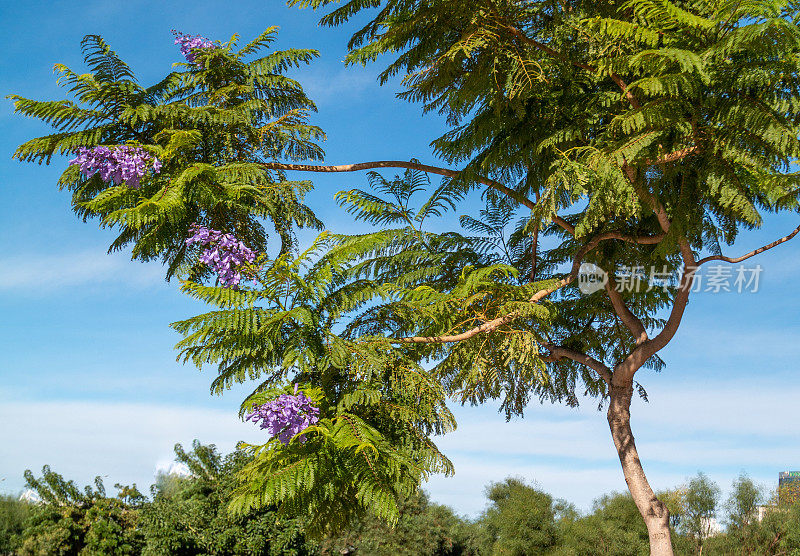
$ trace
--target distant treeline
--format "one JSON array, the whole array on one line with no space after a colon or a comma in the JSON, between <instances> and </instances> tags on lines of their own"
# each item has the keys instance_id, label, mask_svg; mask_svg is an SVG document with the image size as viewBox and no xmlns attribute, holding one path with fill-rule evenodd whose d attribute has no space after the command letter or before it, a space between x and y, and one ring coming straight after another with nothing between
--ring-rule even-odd
<instances>
[{"instance_id":1,"label":"distant treeline","mask_svg":"<svg viewBox=\"0 0 800 556\"><path fill-rule=\"evenodd\" d=\"M117 494L109 495L100 479L82 489L46 467L39 478L26 471L27 486L38 495L40 502L28 502L16 496L0 496L0 555L228 555L313 556L338 555L410 556L645 555L649 553L647 531L629 494L609 494L597 500L590 514L582 515L574 506L514 477L486 486L487 510L475 520L459 517L451 508L430 502L424 492L404 502L399 522L393 529L367 516L346 530L322 539L306 538L302 521L282 518L278 511L269 509L234 518L225 510L236 483L235 475L248 459L239 451L222 457L213 446L194 443L190 452L176 445L176 460L189 468L190 475L161 474L146 497L134 487L116 485ZM744 475L734 482L729 499L721 501L720 488L701 473L678 488L659 494L670 508L676 554L800 554L800 504L780 506ZM724 524L724 531L717 532L715 518Z\"/></svg>"}]
</instances>

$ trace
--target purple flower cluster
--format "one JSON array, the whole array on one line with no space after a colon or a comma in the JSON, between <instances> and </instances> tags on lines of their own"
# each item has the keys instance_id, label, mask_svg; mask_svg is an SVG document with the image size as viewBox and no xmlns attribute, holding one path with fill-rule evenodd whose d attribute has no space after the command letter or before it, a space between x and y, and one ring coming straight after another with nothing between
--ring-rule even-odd
<instances>
[{"instance_id":1,"label":"purple flower cluster","mask_svg":"<svg viewBox=\"0 0 800 556\"><path fill-rule=\"evenodd\" d=\"M252 263L255 259L255 253L231 234L224 234L219 231L195 224L190 229L194 234L185 241L187 245L198 243L208 247L201 252L200 261L214 268L222 284L227 287L238 286L241 280L240 266L246 263Z\"/></svg>"},{"instance_id":2,"label":"purple flower cluster","mask_svg":"<svg viewBox=\"0 0 800 556\"><path fill-rule=\"evenodd\" d=\"M173 44L179 44L181 53L189 63L196 63L197 49L211 49L218 48L210 40L199 35L195 36L191 36L174 30L172 31L176 38Z\"/></svg>"},{"instance_id":3,"label":"purple flower cluster","mask_svg":"<svg viewBox=\"0 0 800 556\"><path fill-rule=\"evenodd\" d=\"M301 392L297 394L297 385L295 385L295 395L283 394L273 401L260 405L253 405L253 412L246 416L246 420L257 422L261 421L260 428L267 429L272 437L277 436L284 445L289 443L290 439L303 430L319 421L319 408L314 406L311 399ZM306 437L300 436L300 442L304 441Z\"/></svg>"},{"instance_id":4,"label":"purple flower cluster","mask_svg":"<svg viewBox=\"0 0 800 556\"><path fill-rule=\"evenodd\" d=\"M88 178L99 172L102 181L107 182L111 181L116 185L123 183L137 189L140 185L140 179L151 167L155 173L159 172L162 166L158 159L139 147L127 146L108 147L103 145L90 148L82 147L78 149L76 158L69 161L69 165L78 165L81 172Z\"/></svg>"}]
</instances>

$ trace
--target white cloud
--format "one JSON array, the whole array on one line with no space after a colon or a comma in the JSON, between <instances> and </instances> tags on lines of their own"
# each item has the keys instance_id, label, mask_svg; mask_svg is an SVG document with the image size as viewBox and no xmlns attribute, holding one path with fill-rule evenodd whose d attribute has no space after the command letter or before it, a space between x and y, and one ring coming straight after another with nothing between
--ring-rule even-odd
<instances>
[{"instance_id":1,"label":"white cloud","mask_svg":"<svg viewBox=\"0 0 800 556\"><path fill-rule=\"evenodd\" d=\"M188 477L193 475L187 465L179 462L162 460L156 463L155 470L156 475L162 474L167 475L175 475L179 477Z\"/></svg>"},{"instance_id":2,"label":"white cloud","mask_svg":"<svg viewBox=\"0 0 800 556\"><path fill-rule=\"evenodd\" d=\"M781 439L796 442L798 438L796 414L797 402L800 397L800 384L792 374L771 377L754 369L752 378L705 377L700 373L693 379L667 385L658 384L649 389L650 403L636 401L633 410L633 422L666 429L668 434L683 437L689 434L701 433L729 438L757 436L760 442L775 442Z\"/></svg>"},{"instance_id":3,"label":"white cloud","mask_svg":"<svg viewBox=\"0 0 800 556\"><path fill-rule=\"evenodd\" d=\"M749 453L738 440L755 434L777 446L785 443L782 453L800 461L800 446L796 424L796 400L800 399L800 384L762 379L757 390L746 380L704 380L700 377L694 381L683 381L677 385L656 384L649 390L650 402L635 401L632 411L632 424L635 433L641 429L652 456L666 463L680 463L686 454L674 452L674 442L697 453L712 436L715 453L706 454L705 460L714 464L730 461L729 456L744 457ZM473 451L477 450L503 456L539 456L576 458L587 463L616 456L610 441L605 411L596 411L596 401L587 398L579 408L545 405L530 405L524 419L515 419L507 423L489 407L458 409L459 429L441 439L440 444L447 450ZM757 461L764 461L764 453L757 453ZM580 445L573 442L576 437L581 439ZM529 439L524 444L518 439Z\"/></svg>"},{"instance_id":4,"label":"white cloud","mask_svg":"<svg viewBox=\"0 0 800 556\"><path fill-rule=\"evenodd\" d=\"M263 436L258 429L238 421L235 408L224 410L128 403L64 401L32 402L5 401L0 407L0 431L3 441L0 447L0 477L6 477L3 488L14 491L22 488L22 473L27 467L37 474L43 465L50 464L55 471L81 484L88 484L97 475L108 475L107 484L136 482L144 491L153 482L157 464L173 462L173 446L177 442L189 447L194 438L206 443L215 443L223 454L231 451L239 440L257 441Z\"/></svg>"},{"instance_id":5,"label":"white cloud","mask_svg":"<svg viewBox=\"0 0 800 556\"><path fill-rule=\"evenodd\" d=\"M108 474L107 484L136 482L143 490L152 483L157 470L169 470L174 461L172 447L176 441L188 446L194 438L216 444L223 453L232 450L238 440L254 442L264 437L262 431L238 421L233 400L218 409L130 403L57 401L27 403L9 400L0 405L0 433L4 441L0 450L0 477L7 477L2 487L15 493L22 489L22 471L27 467L37 472L46 463L67 477L87 485L95 475ZM635 402L633 410L633 427L642 461L655 489L673 488L701 469L725 489L742 469L767 486L776 482L777 471L800 467L800 444L796 427L795 400L800 399L800 384L784 384L777 380L760 384L757 391L746 380L707 382L700 379L651 389L651 403ZM625 483L610 438L604 412L595 411L596 404L589 400L578 410L557 406L530 406L525 419L508 422L490 407L456 408L459 430L437 439L437 443L455 464L455 477L434 476L426 486L435 501L451 505L460 513L476 515L486 506L483 494L486 483L517 475L534 482L556 497L567 499L587 511L594 499L607 492L625 490Z\"/></svg>"},{"instance_id":6,"label":"white cloud","mask_svg":"<svg viewBox=\"0 0 800 556\"><path fill-rule=\"evenodd\" d=\"M741 471L746 471L756 480L768 486L775 486L778 471L800 467L800 440L796 425L796 400L800 398L800 384L761 379L757 389L747 380L705 380L700 376L695 380L685 380L675 385L656 385L650 389L650 403L636 401L632 410L632 424L639 452L649 479L655 489L672 488L702 469L725 490ZM437 444L456 465L456 475L451 478L433 477L428 488L434 499L454 506L460 511L474 516L484 508L483 489L488 482L501 480L508 476L519 476L536 483L556 497L565 498L587 511L595 498L608 491L624 491L626 487L617 456L612 444L604 412L596 412L596 403L588 399L580 408L572 409L561 406L530 406L524 419L504 423L504 418L487 407L458 409L459 430L437 440Z\"/></svg>"},{"instance_id":7,"label":"white cloud","mask_svg":"<svg viewBox=\"0 0 800 556\"><path fill-rule=\"evenodd\" d=\"M163 280L163 269L157 264L143 264L131 261L122 253L106 254L104 250L92 250L67 253L26 254L0 258L0 290L29 291L63 287L113 282L142 287L152 285Z\"/></svg>"}]
</instances>

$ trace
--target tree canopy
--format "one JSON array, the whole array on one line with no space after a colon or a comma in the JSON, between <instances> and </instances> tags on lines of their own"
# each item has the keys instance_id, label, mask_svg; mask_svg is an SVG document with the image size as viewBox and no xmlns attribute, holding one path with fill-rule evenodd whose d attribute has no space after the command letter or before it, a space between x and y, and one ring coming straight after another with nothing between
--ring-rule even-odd
<instances>
[{"instance_id":1,"label":"tree canopy","mask_svg":"<svg viewBox=\"0 0 800 556\"><path fill-rule=\"evenodd\" d=\"M18 147L13 156L24 162L49 163L54 156L75 153L79 148L100 145L138 145L162 161L162 171L143 180L139 188L109 184L97 174L87 179L76 165L68 165L57 185L72 192L72 208L82 219L97 218L103 226L114 228L119 234L108 250L131 248L133 258L144 260L161 259L167 266L168 278L186 264L202 276L209 274L197 262L185 242L191 224L208 224L234 233L258 251L267 249L265 218L279 235L278 249L288 251L296 245L294 233L297 226L320 227L320 223L302 200L311 183L286 181L279 174L265 170L260 162L277 158L312 160L323 156L317 141L325 137L319 128L308 123L307 116L316 109L298 82L284 75L289 68L307 64L318 55L313 49L293 49L262 54L276 38L277 28L270 28L241 48L237 48L239 36L198 54L196 62L180 64L159 82L146 87L139 84L134 72L99 35L87 35L80 44L89 73L80 73L61 64L55 64L58 80L70 99L44 102L11 95L17 113L42 120L54 128L55 133L26 142Z\"/></svg>"}]
</instances>

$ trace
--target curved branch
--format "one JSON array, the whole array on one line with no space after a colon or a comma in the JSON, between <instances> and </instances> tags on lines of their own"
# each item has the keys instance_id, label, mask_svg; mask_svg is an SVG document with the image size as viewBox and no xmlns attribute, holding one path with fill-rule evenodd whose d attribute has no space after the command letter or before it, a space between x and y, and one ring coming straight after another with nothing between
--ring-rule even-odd
<instances>
[{"instance_id":1,"label":"curved branch","mask_svg":"<svg viewBox=\"0 0 800 556\"><path fill-rule=\"evenodd\" d=\"M693 281L696 266L685 268L683 273L676 297L673 303L673 307L667 320L660 333L656 335L653 339L643 344L646 359L653 355L667 345L677 331L679 325L686 308Z\"/></svg>"},{"instance_id":2,"label":"curved branch","mask_svg":"<svg viewBox=\"0 0 800 556\"><path fill-rule=\"evenodd\" d=\"M638 196L650 206L656 216L660 226L665 234L669 232L671 222L667 213L662 204L658 201L654 195L641 186L637 179L636 170L624 161L621 168L626 178L634 188Z\"/></svg>"},{"instance_id":3,"label":"curved branch","mask_svg":"<svg viewBox=\"0 0 800 556\"><path fill-rule=\"evenodd\" d=\"M605 286L605 290L615 312L620 319L633 336L637 346L641 344L649 339L645 328L642 322L628 307L624 302L620 293L617 289L617 285L614 276L609 273L609 279Z\"/></svg>"},{"instance_id":4,"label":"curved branch","mask_svg":"<svg viewBox=\"0 0 800 556\"><path fill-rule=\"evenodd\" d=\"M693 252L687 240L683 237L679 239L679 246L684 264L684 269L676 297L673 303L673 308L662 331L651 340L644 343L631 354L633 356L640 347L642 351L636 358L644 357L641 363L667 345L677 331L686 307L694 279L694 275L700 265L711 260L720 260L733 263L740 262L792 239L796 235L800 232L800 225L793 232L786 236L740 257L733 258L718 256L706 257L699 262L695 260Z\"/></svg>"},{"instance_id":5,"label":"curved branch","mask_svg":"<svg viewBox=\"0 0 800 556\"><path fill-rule=\"evenodd\" d=\"M414 169L453 178L458 177L461 172L456 170L407 161L393 160L383 160L359 163L338 165L314 165L271 162L261 164L266 169L316 172L321 173L352 172L380 168L397 168ZM497 181L486 177L478 176L475 181L497 190L531 210L536 209L536 203L514 190ZM574 227L559 216L554 215L552 221L574 236Z\"/></svg>"},{"instance_id":6,"label":"curved branch","mask_svg":"<svg viewBox=\"0 0 800 556\"><path fill-rule=\"evenodd\" d=\"M696 260L690 244L686 238L682 236L677 240L684 267L679 286L670 314L662 330L654 338L642 341L618 366L613 374L615 382L619 384L629 384L637 370L651 357L670 342L677 331L686 308L694 279L694 275L699 265ZM635 170L624 161L622 169L627 179L635 189L638 196L650 206L656 216L660 226L665 234L669 232L672 223L664 207L652 193L648 191L638 182Z\"/></svg>"},{"instance_id":7,"label":"curved branch","mask_svg":"<svg viewBox=\"0 0 800 556\"><path fill-rule=\"evenodd\" d=\"M720 255L709 256L702 259L697 263L697 267L707 262L717 260L730 263L737 263L748 259L788 241L800 233L800 225L789 234L781 238L739 257L727 257Z\"/></svg>"},{"instance_id":8,"label":"curved branch","mask_svg":"<svg viewBox=\"0 0 800 556\"><path fill-rule=\"evenodd\" d=\"M490 332L514 320L519 315L515 310L507 315L490 320L459 334L451 335L427 336L420 336L392 339L391 342L402 343L452 343L468 339L482 333ZM602 233L591 240L579 250L574 259L570 273L550 287L538 291L529 299L529 303L535 303L572 282L578 274L582 260L586 254L599 244L604 238Z\"/></svg>"},{"instance_id":9,"label":"curved branch","mask_svg":"<svg viewBox=\"0 0 800 556\"><path fill-rule=\"evenodd\" d=\"M655 337L642 343L635 348L616 369L614 373L615 380L619 379L619 384L627 384L632 380L635 373L648 359L668 344L675 334L680 324L686 308L694 279L694 275L698 267L691 249L685 238L680 238L679 244L684 264L684 268L676 296L669 316L663 328Z\"/></svg>"},{"instance_id":10,"label":"curved branch","mask_svg":"<svg viewBox=\"0 0 800 556\"><path fill-rule=\"evenodd\" d=\"M480 325L461 333L453 335L427 336L419 336L393 339L389 341L399 343L452 343L462 341L473 337L479 334L491 332L499 327L512 321L519 315L515 311L504 316L487 321ZM535 303L568 284L574 280L577 271L560 280L552 287L537 291L531 298L528 303Z\"/></svg>"},{"instance_id":11,"label":"curved branch","mask_svg":"<svg viewBox=\"0 0 800 556\"><path fill-rule=\"evenodd\" d=\"M459 175L460 171L407 161L384 160L359 163L338 165L315 165L280 163L276 162L262 163L264 169L326 173L351 172L379 168L399 168L414 169L453 178ZM536 207L536 203L512 189L495 180L479 176L476 181L499 191L533 211ZM605 232L600 239L617 239L628 242L646 245L659 243L663 238L665 234L660 234L652 236L634 236L626 235L620 232ZM575 227L563 218L554 214L551 218L552 222L574 236L575 232Z\"/></svg>"},{"instance_id":12,"label":"curved branch","mask_svg":"<svg viewBox=\"0 0 800 556\"><path fill-rule=\"evenodd\" d=\"M554 362L564 358L570 359L578 363L595 370L598 374L606 383L610 385L612 377L612 372L607 366L600 361L586 354L558 346L550 345L552 344L542 343L541 346L546 348L550 352L550 356L541 357L548 362Z\"/></svg>"},{"instance_id":13,"label":"curved branch","mask_svg":"<svg viewBox=\"0 0 800 556\"><path fill-rule=\"evenodd\" d=\"M569 60L567 56L527 36L520 30L512 26L507 26L506 29L512 34L524 42L544 52L550 56L590 72L594 73L598 70L592 65L576 61ZM611 72L609 76L615 84L619 87L634 109L640 109L641 105L636 98L630 91L627 85L618 74Z\"/></svg>"},{"instance_id":14,"label":"curved branch","mask_svg":"<svg viewBox=\"0 0 800 556\"><path fill-rule=\"evenodd\" d=\"M642 245L654 245L660 243L664 238L667 235L663 233L650 236L646 236L626 235L619 232L607 232L602 234L601 235L601 239L619 239L619 240Z\"/></svg>"}]
</instances>

